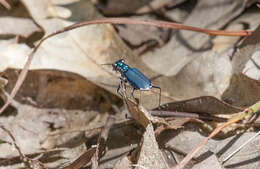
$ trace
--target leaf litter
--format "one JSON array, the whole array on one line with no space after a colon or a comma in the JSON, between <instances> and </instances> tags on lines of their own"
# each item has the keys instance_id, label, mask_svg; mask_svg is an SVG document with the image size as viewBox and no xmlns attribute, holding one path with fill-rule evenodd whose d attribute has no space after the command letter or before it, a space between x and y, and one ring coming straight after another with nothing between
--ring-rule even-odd
<instances>
[{"instance_id":1,"label":"leaf litter","mask_svg":"<svg viewBox=\"0 0 260 169\"><path fill-rule=\"evenodd\" d=\"M163 89L163 103L170 103L158 109L167 113L171 117L164 118L152 117L145 108L138 107L127 98L128 110L132 116L139 123L132 123L128 126L124 121L119 128L112 128L109 133L104 157L92 159L92 168L96 162L102 168L112 166L117 163L121 156L130 159L129 166L156 168L167 168L167 163L159 146L158 138L168 131L171 137L165 144L169 144L184 133L189 133L185 139L175 145L187 153L192 150L184 149L189 144L195 147L195 139L199 143L202 137L225 122L217 122L217 118L232 118L235 113L240 112L245 108L259 101L257 72L251 74L252 80L241 73L246 64L250 63L257 67L251 59L243 60L237 53L242 52L244 44L246 50L251 49L247 56L257 60L253 54L258 48L251 47L249 42L257 44L256 41L245 40L236 46L240 50L234 51L234 56L230 56L230 51L238 42L239 38L229 39L229 46L218 48L206 45L212 39L202 34L184 32L178 35L187 36L192 33L196 37L204 37L205 42L197 40L192 45L204 45L202 51L196 51L187 61L180 63L181 59L176 59L170 63L170 59L163 58L171 53L175 55L183 46L188 45L183 38L178 48L176 46L172 52L165 51L158 56L158 51L149 51L150 56L140 52L141 56L134 56L132 52L123 42L110 25L94 25L67 32L49 39L41 45L35 56L30 69L53 69L77 73L95 84L90 83L85 87L91 91L99 91L103 87L110 92L115 93L118 82L117 76L111 72L111 68L102 67L98 64L113 62L123 55L130 65L139 69L151 78L155 84L160 85ZM79 107L84 110L84 102L90 110L98 105L87 104L92 100L80 102L83 95L92 95L103 100L115 97L105 92L81 93L77 94L77 90L69 90L73 94L62 95L62 90L67 87L77 88L79 83L86 84L81 78L70 75L62 76L53 75L51 71L47 76L41 73L31 75L32 81L24 82L24 87L16 98L19 102L10 99L4 91L1 96L5 101L9 99L16 113L10 114L10 110L1 116L1 120L15 137L21 150L27 155L40 152L41 145L46 145L45 149L52 149L56 147L64 147L68 148L58 153L57 163L47 162L44 166L56 167L63 163L71 163L70 167L82 167L79 161L85 156L84 164L88 163L94 151L99 153L90 146L98 144L97 139L112 107L117 99L106 102L95 111L77 110L67 110ZM101 17L92 4L88 2L69 1L61 3L47 3L40 1L34 4L29 0L23 1L35 22L42 27L46 35L73 23ZM239 16L242 12L252 4L240 1L227 4L223 2L218 5L200 1L182 22L186 24L195 26L202 21L207 21L215 23L208 27L217 29L222 28ZM2 72L8 68L22 68L31 49L27 44L14 41L2 40L2 50L1 54L6 62L1 64ZM140 104L150 109L155 108L157 95L153 97L155 93L147 92L140 100ZM227 135L225 140L229 141L237 135L236 127L245 131L250 125L238 123L229 130L234 136ZM212 18L202 12L208 13L207 9L215 10L219 17ZM224 140L209 140L213 142L211 152L219 144L223 145ZM175 32L169 42L160 46L161 51L173 41L179 32ZM9 87L2 90L11 89L15 80L7 76ZM201 131L200 124L209 126L214 123L209 131ZM256 20L248 21L250 30L257 26ZM0 144L2 152L10 153L11 146L4 149L5 144ZM85 125L95 124L87 130L80 122L85 117ZM59 130L59 135L51 139L48 134ZM117 121L123 118L122 114L116 113ZM208 167L205 157L200 165ZM233 165L231 161L232 166L243 168L243 163ZM216 153L215 160L225 153ZM46 106L60 107L56 109L45 108ZM248 39L255 37L258 29ZM48 83L53 89L43 87ZM178 56L185 58L185 51ZM111 137L112 133L117 133L118 137ZM151 57L157 57L162 60L156 61ZM236 11L229 16L231 8ZM94 113L89 117L80 115ZM202 19L196 15L208 17L206 19ZM180 113L181 117L176 117L176 112ZM225 13L216 11L226 9ZM200 27L207 28L203 22ZM209 95L217 97L199 97ZM195 25L188 21L196 21ZM78 102L73 96L80 98ZM202 115L209 119L201 119ZM171 135L179 131L177 136ZM157 67L163 65L163 70ZM51 76L54 81L48 81ZM250 68L246 67L245 74ZM80 86L78 91L85 88ZM88 140L85 148L84 141ZM74 78L72 84L70 76ZM35 90L35 86L42 90ZM18 155L13 152L12 157ZM70 117L66 114L75 114ZM108 157L117 157L112 160ZM71 98L73 103L67 101ZM229 103L224 103L220 98ZM89 9L87 15L85 9ZM176 99L179 102L171 102ZM193 113L189 117L187 113ZM129 141L134 143L132 147ZM251 163L252 167L257 163ZM52 93L54 98L49 97ZM161 6L165 10L170 10ZM82 128L86 129L84 133ZM239 60L243 61L238 64ZM5 135L3 138L8 139Z\"/></svg>"}]
</instances>

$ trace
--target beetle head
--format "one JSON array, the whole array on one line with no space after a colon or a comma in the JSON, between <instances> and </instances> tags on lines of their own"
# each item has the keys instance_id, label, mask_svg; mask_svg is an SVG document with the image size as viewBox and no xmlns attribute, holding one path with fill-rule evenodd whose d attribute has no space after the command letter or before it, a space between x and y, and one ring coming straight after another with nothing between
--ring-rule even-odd
<instances>
[{"instance_id":1,"label":"beetle head","mask_svg":"<svg viewBox=\"0 0 260 169\"><path fill-rule=\"evenodd\" d=\"M123 72L127 71L129 68L129 66L125 64L123 59L121 59L111 64L101 64L104 65L112 65L114 71L118 71L122 73Z\"/></svg>"},{"instance_id":2,"label":"beetle head","mask_svg":"<svg viewBox=\"0 0 260 169\"><path fill-rule=\"evenodd\" d=\"M124 61L125 60L121 59L117 61L113 64L112 63L113 69L113 70L118 71L122 70L121 69L124 65Z\"/></svg>"}]
</instances>

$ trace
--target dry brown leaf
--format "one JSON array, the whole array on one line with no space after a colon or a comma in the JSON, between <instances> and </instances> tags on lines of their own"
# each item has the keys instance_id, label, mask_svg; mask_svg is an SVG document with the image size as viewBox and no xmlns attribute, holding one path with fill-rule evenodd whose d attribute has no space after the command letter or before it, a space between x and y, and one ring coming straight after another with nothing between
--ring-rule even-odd
<instances>
[{"instance_id":1,"label":"dry brown leaf","mask_svg":"<svg viewBox=\"0 0 260 169\"><path fill-rule=\"evenodd\" d=\"M140 110L140 107L135 103L127 98L125 101L125 103L129 113L130 113L132 117L144 127L145 127L151 122L152 118L152 117L146 110L145 112Z\"/></svg>"},{"instance_id":2,"label":"dry brown leaf","mask_svg":"<svg viewBox=\"0 0 260 169\"><path fill-rule=\"evenodd\" d=\"M86 109L91 110L108 111L111 106L107 102L106 100L102 101L103 98L102 93L109 95L111 102L117 102L117 98L111 95L106 91L80 76L71 73L52 70L36 70L34 71L29 71L27 78L22 87L16 96L16 98L19 102L27 104L31 104L38 107L51 108L56 108L82 110ZM13 88L18 76L18 71L8 69L1 74L7 79L9 83L5 88L7 92L10 92Z\"/></svg>"},{"instance_id":3,"label":"dry brown leaf","mask_svg":"<svg viewBox=\"0 0 260 169\"><path fill-rule=\"evenodd\" d=\"M144 134L143 135L143 141L141 145L141 149L139 153L139 156L138 161L136 165L136 168L141 169L141 168L158 169L165 169L169 168L168 164L167 164L161 151L158 146L158 144L156 140L153 127L151 123L149 123L146 128L146 130Z\"/></svg>"},{"instance_id":4,"label":"dry brown leaf","mask_svg":"<svg viewBox=\"0 0 260 169\"><path fill-rule=\"evenodd\" d=\"M243 110L242 109L242 108L232 106L214 97L210 96L204 96L196 98L186 100L178 101L164 105L162 109L164 110L173 111L185 112L202 113L207 113L212 115L221 114L233 114Z\"/></svg>"},{"instance_id":5,"label":"dry brown leaf","mask_svg":"<svg viewBox=\"0 0 260 169\"><path fill-rule=\"evenodd\" d=\"M247 107L255 103L260 100L260 82L250 78L242 74L234 74L231 79L230 81L230 85L229 86L223 94L222 96L222 100L226 101L226 102L236 106L245 107Z\"/></svg>"}]
</instances>

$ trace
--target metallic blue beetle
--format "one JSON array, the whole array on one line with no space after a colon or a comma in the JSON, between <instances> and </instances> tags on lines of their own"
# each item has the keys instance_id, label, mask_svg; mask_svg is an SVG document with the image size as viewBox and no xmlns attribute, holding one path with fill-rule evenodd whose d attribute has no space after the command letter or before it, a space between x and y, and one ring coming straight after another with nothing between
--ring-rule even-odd
<instances>
[{"instance_id":1,"label":"metallic blue beetle","mask_svg":"<svg viewBox=\"0 0 260 169\"><path fill-rule=\"evenodd\" d=\"M161 88L158 86L154 86L148 78L136 68L132 68L126 64L125 64L123 59L121 59L112 64L113 68L113 70L117 71L121 73L121 80L120 84L117 89L117 93L119 93L122 97L122 95L119 91L121 87L121 85L125 82L127 82L133 87L131 93L132 96L135 100L134 96L134 92L135 90L146 91L150 90L152 88L156 88L160 90L159 102L159 106L160 106L161 98Z\"/></svg>"}]
</instances>

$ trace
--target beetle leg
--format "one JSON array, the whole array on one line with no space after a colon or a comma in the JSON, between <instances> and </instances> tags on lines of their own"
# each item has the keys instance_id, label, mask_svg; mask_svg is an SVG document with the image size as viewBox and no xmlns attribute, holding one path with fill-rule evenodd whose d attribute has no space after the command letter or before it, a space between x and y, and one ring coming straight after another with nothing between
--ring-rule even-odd
<instances>
[{"instance_id":1,"label":"beetle leg","mask_svg":"<svg viewBox=\"0 0 260 169\"><path fill-rule=\"evenodd\" d=\"M125 95L126 88L125 90L126 86L125 88L125 83L127 82L125 78L124 77L120 77L120 84L118 85L117 92L122 98L123 98L127 97Z\"/></svg>"},{"instance_id":2,"label":"beetle leg","mask_svg":"<svg viewBox=\"0 0 260 169\"><path fill-rule=\"evenodd\" d=\"M134 94L135 88L132 88L131 93L131 95L136 103L138 104L138 102L134 96Z\"/></svg>"},{"instance_id":3,"label":"beetle leg","mask_svg":"<svg viewBox=\"0 0 260 169\"><path fill-rule=\"evenodd\" d=\"M142 91L140 89L140 92L139 103L141 103L141 97Z\"/></svg>"},{"instance_id":4,"label":"beetle leg","mask_svg":"<svg viewBox=\"0 0 260 169\"><path fill-rule=\"evenodd\" d=\"M161 101L161 88L158 86L153 86L153 85L150 87L159 89L159 107L160 109Z\"/></svg>"},{"instance_id":5,"label":"beetle leg","mask_svg":"<svg viewBox=\"0 0 260 169\"><path fill-rule=\"evenodd\" d=\"M126 98L126 85L127 81L125 77L121 78L121 87L124 95Z\"/></svg>"},{"instance_id":6,"label":"beetle leg","mask_svg":"<svg viewBox=\"0 0 260 169\"><path fill-rule=\"evenodd\" d=\"M121 81L120 84L119 84L117 89L117 93L123 98L123 96L121 92L120 93L121 85Z\"/></svg>"}]
</instances>

